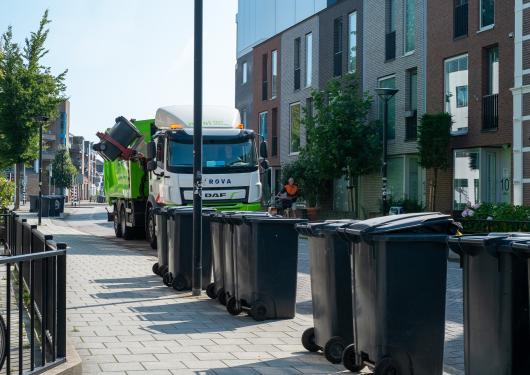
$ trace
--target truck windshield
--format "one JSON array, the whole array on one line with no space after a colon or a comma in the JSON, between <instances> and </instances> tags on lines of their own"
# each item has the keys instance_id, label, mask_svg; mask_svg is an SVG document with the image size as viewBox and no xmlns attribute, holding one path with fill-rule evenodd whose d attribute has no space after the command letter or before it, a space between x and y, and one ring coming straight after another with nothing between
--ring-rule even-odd
<instances>
[{"instance_id":1,"label":"truck windshield","mask_svg":"<svg viewBox=\"0 0 530 375\"><path fill-rule=\"evenodd\" d=\"M222 173L223 172L245 172L257 170L257 158L253 140L245 140L244 142L234 143L207 143L203 144L203 170L205 173L212 172ZM190 173L193 165L193 145L188 143L182 143L172 140L170 144L168 159L169 169L175 172L181 172Z\"/></svg>"}]
</instances>

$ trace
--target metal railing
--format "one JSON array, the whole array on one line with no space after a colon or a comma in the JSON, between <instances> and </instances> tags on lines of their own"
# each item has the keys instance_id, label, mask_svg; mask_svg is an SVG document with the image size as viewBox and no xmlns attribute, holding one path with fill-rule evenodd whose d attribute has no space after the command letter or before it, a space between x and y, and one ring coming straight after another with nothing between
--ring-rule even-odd
<instances>
[{"instance_id":1,"label":"metal railing","mask_svg":"<svg viewBox=\"0 0 530 375\"><path fill-rule=\"evenodd\" d=\"M487 95L483 97L483 129L486 130L497 129L498 125L498 119L499 115L498 106L498 94L493 94L491 95Z\"/></svg>"},{"instance_id":2,"label":"metal railing","mask_svg":"<svg viewBox=\"0 0 530 375\"><path fill-rule=\"evenodd\" d=\"M494 232L530 232L530 221L491 220L483 219L467 219L467 218L463 220L459 219L463 226L464 233L467 234L489 233Z\"/></svg>"},{"instance_id":3,"label":"metal railing","mask_svg":"<svg viewBox=\"0 0 530 375\"><path fill-rule=\"evenodd\" d=\"M5 213L0 215L4 235L0 239L4 245L4 256L0 256L0 272L5 274L0 285L2 309L0 316L0 369L5 368L6 373L39 374L66 361L66 244L53 241L52 236L42 234L36 227L14 213Z\"/></svg>"}]
</instances>

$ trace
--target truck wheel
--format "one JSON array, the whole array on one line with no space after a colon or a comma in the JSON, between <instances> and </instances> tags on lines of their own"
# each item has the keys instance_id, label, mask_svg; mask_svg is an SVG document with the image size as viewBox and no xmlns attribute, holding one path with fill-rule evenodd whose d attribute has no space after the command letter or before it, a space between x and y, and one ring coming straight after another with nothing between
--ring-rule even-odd
<instances>
[{"instance_id":1,"label":"truck wheel","mask_svg":"<svg viewBox=\"0 0 530 375\"><path fill-rule=\"evenodd\" d=\"M113 223L115 234L115 235L117 238L121 238L122 236L122 232L120 219L118 211L116 206L114 206L113 217Z\"/></svg>"},{"instance_id":2,"label":"truck wheel","mask_svg":"<svg viewBox=\"0 0 530 375\"><path fill-rule=\"evenodd\" d=\"M155 219L153 209L151 206L148 206L147 212L146 233L146 238L150 245L152 249L157 249L156 227L155 223Z\"/></svg>"},{"instance_id":3,"label":"truck wheel","mask_svg":"<svg viewBox=\"0 0 530 375\"><path fill-rule=\"evenodd\" d=\"M120 211L120 215L121 227L122 237L126 240L131 240L133 237L133 228L129 227L127 227L126 222L126 214L124 206L122 206Z\"/></svg>"}]
</instances>

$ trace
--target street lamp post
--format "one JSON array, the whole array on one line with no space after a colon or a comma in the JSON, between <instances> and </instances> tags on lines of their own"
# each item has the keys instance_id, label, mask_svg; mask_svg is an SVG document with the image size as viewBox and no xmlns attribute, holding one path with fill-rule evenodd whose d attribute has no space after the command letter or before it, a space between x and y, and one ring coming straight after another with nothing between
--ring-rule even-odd
<instances>
[{"instance_id":1,"label":"street lamp post","mask_svg":"<svg viewBox=\"0 0 530 375\"><path fill-rule=\"evenodd\" d=\"M45 116L40 116L36 119L39 123L39 163L38 161L39 167L39 198L38 221L38 225L41 225L42 221L42 150L42 135L43 127L44 123L48 122L49 118Z\"/></svg>"},{"instance_id":2,"label":"street lamp post","mask_svg":"<svg viewBox=\"0 0 530 375\"><path fill-rule=\"evenodd\" d=\"M384 106L383 131L382 139L383 143L382 168L382 200L383 214L385 217L388 213L387 188L387 141L388 119L388 103L395 95L399 90L394 88L376 88L375 90L380 99L383 100Z\"/></svg>"}]
</instances>

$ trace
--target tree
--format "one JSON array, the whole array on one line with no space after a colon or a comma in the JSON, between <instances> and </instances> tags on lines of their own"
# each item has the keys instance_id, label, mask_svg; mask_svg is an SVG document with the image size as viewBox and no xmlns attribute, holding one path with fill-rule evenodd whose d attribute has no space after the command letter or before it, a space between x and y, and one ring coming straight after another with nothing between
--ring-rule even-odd
<instances>
[{"instance_id":1,"label":"tree","mask_svg":"<svg viewBox=\"0 0 530 375\"><path fill-rule=\"evenodd\" d=\"M282 166L281 175L283 184L287 183L288 179L292 177L298 185L300 189L299 197L306 199L309 206L314 207L318 204L320 195L326 192L326 181L322 178L320 173L317 169L318 165L311 157L308 153L302 153L297 160Z\"/></svg>"},{"instance_id":2,"label":"tree","mask_svg":"<svg viewBox=\"0 0 530 375\"><path fill-rule=\"evenodd\" d=\"M46 26L50 23L48 16L48 11L45 11L37 31L31 33L29 38L26 38L23 50L13 41L13 36L11 27L3 34L0 49L0 110L0 168L16 164L16 191L15 208L17 208L20 200L20 173L24 164L36 159L38 154L39 145L38 138L40 124L36 118L42 116L47 117L52 120L58 116L57 105L64 100L63 94L65 90L64 82L66 71L56 76L51 73L51 68L42 65L41 59L49 52L44 47L49 31Z\"/></svg>"},{"instance_id":3,"label":"tree","mask_svg":"<svg viewBox=\"0 0 530 375\"><path fill-rule=\"evenodd\" d=\"M15 186L14 182L2 176L0 176L0 208L3 209L7 208L13 201Z\"/></svg>"},{"instance_id":4,"label":"tree","mask_svg":"<svg viewBox=\"0 0 530 375\"><path fill-rule=\"evenodd\" d=\"M77 173L77 169L72 162L68 150L65 148L60 148L57 152L52 163L52 177L54 184L58 187L62 189L66 188L70 188L73 184L73 179Z\"/></svg>"},{"instance_id":5,"label":"tree","mask_svg":"<svg viewBox=\"0 0 530 375\"><path fill-rule=\"evenodd\" d=\"M418 131L418 145L420 161L421 166L427 169L431 169L433 173L433 179L429 188L429 208L432 212L436 210L436 201L438 174L438 170L446 170L450 165L451 160L450 153L450 134L452 123L452 119L450 114L441 112L443 113L423 114Z\"/></svg>"},{"instance_id":6,"label":"tree","mask_svg":"<svg viewBox=\"0 0 530 375\"><path fill-rule=\"evenodd\" d=\"M368 121L367 116L372 104L372 97L362 93L357 80L353 74L348 74L340 79L331 80L323 90L313 92L312 96L314 109L312 115L306 108L304 122L307 134L307 146L301 150L301 157L313 161L322 179L331 180L346 176L355 189L355 195L357 195L357 177L377 171L381 164L381 146L380 127L378 123ZM358 199L354 199L353 193L350 189L350 197L354 205L353 209L357 212Z\"/></svg>"}]
</instances>

